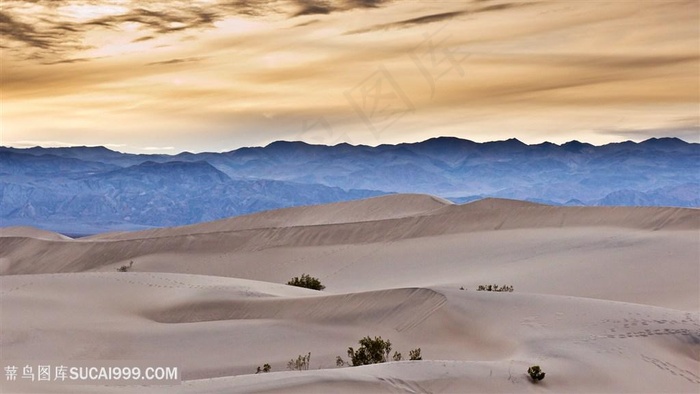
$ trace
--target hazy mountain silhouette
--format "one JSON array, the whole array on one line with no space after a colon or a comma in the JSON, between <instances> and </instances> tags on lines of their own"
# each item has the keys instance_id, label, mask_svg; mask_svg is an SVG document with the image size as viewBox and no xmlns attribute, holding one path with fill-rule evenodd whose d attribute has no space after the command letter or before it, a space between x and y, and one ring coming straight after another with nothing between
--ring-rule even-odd
<instances>
[{"instance_id":1,"label":"hazy mountain silhouette","mask_svg":"<svg viewBox=\"0 0 700 394\"><path fill-rule=\"evenodd\" d=\"M560 145L549 143L527 145L516 139L482 143L451 137L440 137L421 142L372 147L343 144L332 146L280 141L261 147L243 148L223 153L182 153L174 156L125 154L101 147L45 148L0 148L0 188L2 225L31 225L51 229L93 232L103 229L129 229L147 226L174 226L276 208L348 200L395 192L428 193L448 198L456 202L466 202L485 197L500 197L563 205L650 205L700 207L700 144L688 143L676 138L654 138L638 143L629 141L599 146L573 141Z\"/></svg>"}]
</instances>

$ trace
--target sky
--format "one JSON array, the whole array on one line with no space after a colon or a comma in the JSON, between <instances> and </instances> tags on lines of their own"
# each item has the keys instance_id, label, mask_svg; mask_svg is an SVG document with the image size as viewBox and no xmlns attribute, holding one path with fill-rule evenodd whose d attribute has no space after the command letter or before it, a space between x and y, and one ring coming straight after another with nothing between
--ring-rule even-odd
<instances>
[{"instance_id":1,"label":"sky","mask_svg":"<svg viewBox=\"0 0 700 394\"><path fill-rule=\"evenodd\" d=\"M358 0L314 1L284 0L91 0L3 0L0 8L1 86L1 145L18 147L45 146L101 145L118 151L139 153L220 152L244 146L262 146L279 139L331 145L343 142L371 145L419 141L438 136L454 136L478 142L517 138L526 143L581 141L597 144L627 140L639 141L654 137L678 137L691 142L700 142L700 3L696 0L527 1L477 0L460 1Z\"/></svg>"}]
</instances>

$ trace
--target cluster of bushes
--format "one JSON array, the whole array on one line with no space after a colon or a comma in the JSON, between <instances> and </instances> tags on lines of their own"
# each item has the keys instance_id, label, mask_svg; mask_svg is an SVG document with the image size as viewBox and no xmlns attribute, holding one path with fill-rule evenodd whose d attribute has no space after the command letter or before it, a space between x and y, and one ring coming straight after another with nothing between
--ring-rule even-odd
<instances>
[{"instance_id":1,"label":"cluster of bushes","mask_svg":"<svg viewBox=\"0 0 700 394\"><path fill-rule=\"evenodd\" d=\"M356 350L352 347L348 348L347 352L350 362L344 361L340 355L336 357L336 366L357 366L382 363L386 362L390 359L394 361L403 361L402 353L396 351L391 355L392 346L390 340L384 340L380 337L373 337L367 336L358 341L360 347ZM320 291L325 289L318 278L312 277L308 274L302 274L301 277L294 277L286 284ZM287 364L288 370L309 370L311 353L304 355L300 355L295 359L291 359ZM479 285L476 291L511 292L515 289L511 285L490 285ZM540 367L535 365L530 367L527 371L534 383L544 379L545 374ZM409 360L422 360L421 349L417 348L409 351ZM269 364L264 364L263 368L257 367L257 373L270 372L271 368ZM133 260L129 266L121 266L117 271L126 272L133 264ZM459 290L467 290L462 286Z\"/></svg>"},{"instance_id":2,"label":"cluster of bushes","mask_svg":"<svg viewBox=\"0 0 700 394\"><path fill-rule=\"evenodd\" d=\"M351 347L348 348L348 357L350 357L351 363L347 363L338 355L336 359L336 365L339 367L346 366L356 366L383 363L388 361L391 350L391 342L380 337L371 338L368 336L359 340L360 347L356 350ZM300 355L295 359L291 359L287 365L287 369L300 371L309 370L311 354L310 352L305 355ZM537 383L545 378L545 374L537 364L528 368L528 373L533 383ZM409 351L409 360L422 360L421 351L420 347ZM255 374L271 372L271 366L267 362L262 368L259 365ZM400 352L395 351L392 357L392 361L402 361L403 358Z\"/></svg>"},{"instance_id":3,"label":"cluster of bushes","mask_svg":"<svg viewBox=\"0 0 700 394\"><path fill-rule=\"evenodd\" d=\"M320 280L307 274L302 274L301 277L295 277L288 281L287 284L288 285L307 288L320 291L325 289L325 286L321 284Z\"/></svg>"},{"instance_id":4,"label":"cluster of bushes","mask_svg":"<svg viewBox=\"0 0 700 394\"><path fill-rule=\"evenodd\" d=\"M337 356L336 363L337 367L348 366L356 366L383 363L390 360L395 361L402 361L403 357L401 353L396 350L391 356L392 345L389 340L384 340L380 337L372 338L368 336L359 340L360 347L356 350L352 347L349 347L347 352L350 362L344 361L341 356ZM300 355L295 359L291 359L287 364L288 370L299 370L297 371L309 370L310 366L311 353L310 352L305 355ZM421 351L420 347L409 351L409 360L422 360ZM268 363L261 367L257 367L256 373L267 372L271 372L271 367Z\"/></svg>"},{"instance_id":5,"label":"cluster of bushes","mask_svg":"<svg viewBox=\"0 0 700 394\"><path fill-rule=\"evenodd\" d=\"M337 366L349 365L356 366L383 363L388 361L391 354L392 346L389 340L384 340L380 337L372 338L368 336L359 340L360 347L356 350L352 347L348 347L347 354L351 363L346 362L338 355L335 362ZM417 348L409 351L409 360L422 360L421 349ZM396 350L391 358L394 361L403 361L403 355Z\"/></svg>"},{"instance_id":6,"label":"cluster of bushes","mask_svg":"<svg viewBox=\"0 0 700 394\"><path fill-rule=\"evenodd\" d=\"M292 359L288 362L287 367L290 370L297 370L301 371L304 370L308 370L310 365L310 358L311 354L310 352L305 356L299 355L296 360Z\"/></svg>"},{"instance_id":7,"label":"cluster of bushes","mask_svg":"<svg viewBox=\"0 0 700 394\"><path fill-rule=\"evenodd\" d=\"M491 285L479 285L477 289L477 291L485 291L504 292L513 292L514 289L512 285L505 285L499 286L495 284Z\"/></svg>"}]
</instances>

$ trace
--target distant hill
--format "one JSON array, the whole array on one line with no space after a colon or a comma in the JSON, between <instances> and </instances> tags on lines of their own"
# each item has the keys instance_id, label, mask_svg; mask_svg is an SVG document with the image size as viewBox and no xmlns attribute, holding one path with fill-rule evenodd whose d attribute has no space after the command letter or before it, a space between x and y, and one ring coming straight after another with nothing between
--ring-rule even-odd
<instances>
[{"instance_id":1,"label":"distant hill","mask_svg":"<svg viewBox=\"0 0 700 394\"><path fill-rule=\"evenodd\" d=\"M39 148L20 149L0 147L0 217L3 226L27 225L73 233L183 225L276 208L344 201L391 193L429 193L461 203L487 197L497 197L531 201L553 205L638 205L700 207L700 144L688 143L676 138L654 138L638 143L629 141L599 146L573 141L560 145L549 143L527 145L515 139L483 143L450 137L440 137L421 142L372 147L343 144L332 146L280 141L261 147L243 148L223 153L183 153L176 155L138 155L116 152L103 147Z\"/></svg>"}]
</instances>

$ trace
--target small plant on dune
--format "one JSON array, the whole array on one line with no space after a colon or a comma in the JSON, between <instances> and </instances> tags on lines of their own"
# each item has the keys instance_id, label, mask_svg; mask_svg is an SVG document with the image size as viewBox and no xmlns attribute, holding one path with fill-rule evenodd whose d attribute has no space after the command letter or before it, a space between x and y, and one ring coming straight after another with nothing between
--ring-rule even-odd
<instances>
[{"instance_id":1,"label":"small plant on dune","mask_svg":"<svg viewBox=\"0 0 700 394\"><path fill-rule=\"evenodd\" d=\"M529 367L528 372L533 382L536 383L541 380L545 378L545 373L541 370L540 366L534 365L536 366L533 366Z\"/></svg>"},{"instance_id":2,"label":"small plant on dune","mask_svg":"<svg viewBox=\"0 0 700 394\"><path fill-rule=\"evenodd\" d=\"M336 361L336 366L338 367L342 367L350 364L348 364L343 360L341 356L337 356Z\"/></svg>"},{"instance_id":3,"label":"small plant on dune","mask_svg":"<svg viewBox=\"0 0 700 394\"><path fill-rule=\"evenodd\" d=\"M271 367L270 364L266 363L267 364L264 364L262 368L259 365L257 368L256 374L262 373L260 372L266 373L271 371Z\"/></svg>"},{"instance_id":4,"label":"small plant on dune","mask_svg":"<svg viewBox=\"0 0 700 394\"><path fill-rule=\"evenodd\" d=\"M512 285L505 285L499 286L495 284L491 285L490 284L488 285L480 285L477 287L477 291L483 291L504 292L513 292L514 289Z\"/></svg>"},{"instance_id":5,"label":"small plant on dune","mask_svg":"<svg viewBox=\"0 0 700 394\"><path fill-rule=\"evenodd\" d=\"M124 265L118 268L117 269L118 272L125 272L129 271L132 267L133 265L133 261L130 261L130 263L128 266Z\"/></svg>"},{"instance_id":6,"label":"small plant on dune","mask_svg":"<svg viewBox=\"0 0 700 394\"><path fill-rule=\"evenodd\" d=\"M305 356L299 355L296 360L292 359L288 362L287 367L290 370L297 370L301 371L304 370L308 370L310 365L310 358L311 354L310 352Z\"/></svg>"},{"instance_id":7,"label":"small plant on dune","mask_svg":"<svg viewBox=\"0 0 700 394\"><path fill-rule=\"evenodd\" d=\"M302 274L301 277L295 277L286 283L288 285L307 288L320 291L325 289L325 286L321 284L320 280L307 274Z\"/></svg>"},{"instance_id":8,"label":"small plant on dune","mask_svg":"<svg viewBox=\"0 0 700 394\"><path fill-rule=\"evenodd\" d=\"M395 361L402 361L403 358L401 353L397 351L396 351L392 357L392 360Z\"/></svg>"},{"instance_id":9,"label":"small plant on dune","mask_svg":"<svg viewBox=\"0 0 700 394\"><path fill-rule=\"evenodd\" d=\"M418 360L422 360L421 351L420 347L416 349L414 349L409 352L409 360L415 361Z\"/></svg>"}]
</instances>

